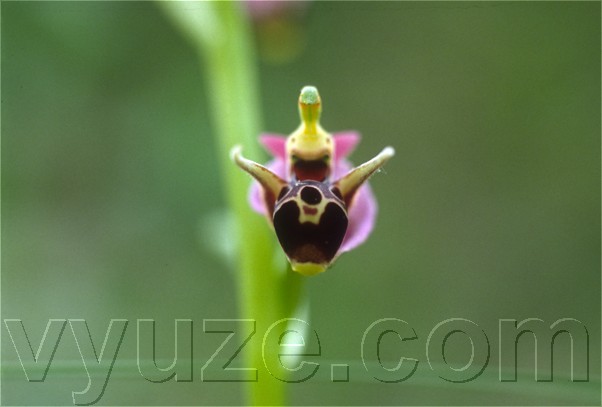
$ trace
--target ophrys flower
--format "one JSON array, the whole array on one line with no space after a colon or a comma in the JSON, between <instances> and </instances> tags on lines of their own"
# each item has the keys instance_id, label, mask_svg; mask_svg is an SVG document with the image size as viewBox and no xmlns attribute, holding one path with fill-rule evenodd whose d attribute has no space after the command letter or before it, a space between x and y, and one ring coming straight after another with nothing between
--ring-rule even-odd
<instances>
[{"instance_id":1,"label":"ophrys flower","mask_svg":"<svg viewBox=\"0 0 602 407\"><path fill-rule=\"evenodd\" d=\"M319 124L322 104L316 87L307 86L302 89L299 99L301 125L287 137L276 135L262 135L259 140L275 158L265 166L242 157L240 147L236 146L232 151L233 160L256 179L251 189L250 203L256 211L265 215L273 226L279 241L294 271L308 276L324 272L341 253L351 250L366 240L374 226L377 209L376 200L366 181L394 155L394 148L387 147L371 160L355 168L345 159L359 141L359 134L352 132L329 134Z\"/></svg>"}]
</instances>

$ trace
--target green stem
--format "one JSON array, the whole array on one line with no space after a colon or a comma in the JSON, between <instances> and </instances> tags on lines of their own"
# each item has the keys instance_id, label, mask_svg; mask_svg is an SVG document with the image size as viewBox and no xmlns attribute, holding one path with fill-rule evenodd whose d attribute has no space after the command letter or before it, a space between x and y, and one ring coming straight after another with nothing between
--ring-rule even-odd
<instances>
[{"instance_id":1,"label":"green stem","mask_svg":"<svg viewBox=\"0 0 602 407\"><path fill-rule=\"evenodd\" d=\"M262 356L262 338L271 324L283 318L292 316L300 300L303 281L296 275L274 260L275 239L265 220L250 209L247 198L250 179L229 160L229 151L235 144L242 144L245 155L252 158L260 157L257 140L260 129L259 120L259 102L256 70L248 22L242 12L240 2L221 1L217 2L163 2L164 8L192 42L204 64L216 133L221 174L225 186L227 202L235 217L239 252L237 282L241 318L256 320L256 334L246 347L246 366L258 369L258 382L248 383L249 402L255 405L285 405L285 383L272 377L265 368ZM266 349L271 355L276 355L279 349Z\"/></svg>"}]
</instances>

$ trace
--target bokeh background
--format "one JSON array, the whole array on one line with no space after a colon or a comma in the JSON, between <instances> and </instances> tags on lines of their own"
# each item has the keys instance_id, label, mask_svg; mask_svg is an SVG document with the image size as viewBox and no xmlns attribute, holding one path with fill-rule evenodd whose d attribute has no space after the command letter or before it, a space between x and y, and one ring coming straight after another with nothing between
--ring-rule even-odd
<instances>
[{"instance_id":1,"label":"bokeh background","mask_svg":"<svg viewBox=\"0 0 602 407\"><path fill-rule=\"evenodd\" d=\"M317 85L324 103L323 126L330 131L357 129L364 138L352 158L357 163L367 160L387 144L395 147L398 155L371 182L380 203L379 221L369 242L340 258L331 271L308 280L312 326L321 338L322 360L350 364L350 383L331 383L328 363L308 382L289 386L292 404L332 405L355 404L485 404L600 404L600 2L515 3L313 2L294 10L283 20L257 19L254 24L264 130L288 134L298 125L296 98L302 85ZM33 345L37 346L49 318L86 318L95 343L101 344L111 317L131 320L101 405L144 405L243 404L242 385L200 382L200 368L220 345L222 336L202 334L203 318L237 318L235 278L223 256L228 240L218 161L202 61L157 4L146 2L2 2L2 318L22 318ZM558 338L553 383L536 383L533 378L533 338L520 339L518 383L498 382L498 323L501 318L522 319L537 317L549 323L567 317L579 319L590 331L590 383L571 383L567 339ZM27 383L4 325L2 329L2 403L13 405L70 405L71 391L86 388L87 378L68 327L44 383ZM454 316L473 320L488 334L492 356L482 376L467 384L444 382L428 366L424 347L429 333L438 323ZM194 321L195 380L191 383L149 383L134 368L137 318L154 318L157 323L158 357L173 358L173 319L188 318ZM384 384L366 376L360 358L361 336L371 323L386 316L407 320L419 339L404 343L389 337L383 344L384 359L415 358L421 362L415 375L404 383ZM470 356L470 344L460 338L449 343L448 361L462 367Z\"/></svg>"}]
</instances>

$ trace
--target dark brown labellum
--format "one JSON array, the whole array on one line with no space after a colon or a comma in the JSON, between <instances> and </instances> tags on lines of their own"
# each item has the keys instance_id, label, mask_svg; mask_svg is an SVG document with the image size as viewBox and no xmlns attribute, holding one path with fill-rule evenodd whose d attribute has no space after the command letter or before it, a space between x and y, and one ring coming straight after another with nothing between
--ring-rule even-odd
<instances>
[{"instance_id":1,"label":"dark brown labellum","mask_svg":"<svg viewBox=\"0 0 602 407\"><path fill-rule=\"evenodd\" d=\"M290 185L290 190L283 194L276 204L273 216L273 224L279 241L283 249L291 261L298 263L329 264L335 257L346 233L348 224L347 210L343 201L332 192L328 183L306 180L308 181L299 181Z\"/></svg>"}]
</instances>

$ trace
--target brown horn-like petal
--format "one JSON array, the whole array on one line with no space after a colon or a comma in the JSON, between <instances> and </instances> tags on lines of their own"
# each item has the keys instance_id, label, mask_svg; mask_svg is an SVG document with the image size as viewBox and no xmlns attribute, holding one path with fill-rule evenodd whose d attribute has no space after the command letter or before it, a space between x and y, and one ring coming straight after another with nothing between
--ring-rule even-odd
<instances>
[{"instance_id":1,"label":"brown horn-like petal","mask_svg":"<svg viewBox=\"0 0 602 407\"><path fill-rule=\"evenodd\" d=\"M341 193L344 202L349 207L355 194L361 185L366 181L390 159L396 153L392 147L385 147L377 156L363 164L353 169L334 183Z\"/></svg>"},{"instance_id":2,"label":"brown horn-like petal","mask_svg":"<svg viewBox=\"0 0 602 407\"><path fill-rule=\"evenodd\" d=\"M242 156L242 147L239 145L235 145L232 149L230 154L233 161L242 169L248 173L260 183L264 191L264 198L270 219L271 219L277 198L284 187L288 185L286 181L285 181L269 169L257 163Z\"/></svg>"}]
</instances>

